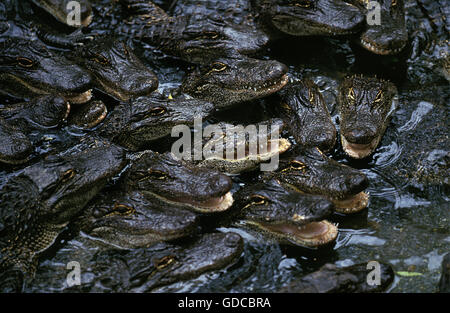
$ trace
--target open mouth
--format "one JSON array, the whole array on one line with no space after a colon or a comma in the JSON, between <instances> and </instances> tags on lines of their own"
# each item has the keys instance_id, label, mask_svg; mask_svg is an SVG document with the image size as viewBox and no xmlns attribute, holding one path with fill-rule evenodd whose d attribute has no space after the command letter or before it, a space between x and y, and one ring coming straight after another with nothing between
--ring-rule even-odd
<instances>
[{"instance_id":1,"label":"open mouth","mask_svg":"<svg viewBox=\"0 0 450 313\"><path fill-rule=\"evenodd\" d=\"M361 192L357 194L344 199L333 199L331 200L333 203L335 207L335 211L339 213L348 214L350 214L359 212L367 207L369 198L368 194L364 192Z\"/></svg>"},{"instance_id":2,"label":"open mouth","mask_svg":"<svg viewBox=\"0 0 450 313\"><path fill-rule=\"evenodd\" d=\"M289 79L287 74L284 74L283 76L275 81L269 81L263 84L256 86L252 86L248 85L242 86L240 90L237 90L237 92L246 92L251 91L259 93L266 95L274 93L278 91L288 83Z\"/></svg>"},{"instance_id":3,"label":"open mouth","mask_svg":"<svg viewBox=\"0 0 450 313\"><path fill-rule=\"evenodd\" d=\"M191 208L196 211L202 213L212 213L221 212L225 211L231 207L234 201L233 197L231 192L228 192L222 196L218 197L214 197L203 201L196 200L192 198L179 198L175 199L175 198L170 199L150 192L147 192L164 201L173 204L180 205L184 205Z\"/></svg>"},{"instance_id":4,"label":"open mouth","mask_svg":"<svg viewBox=\"0 0 450 313\"><path fill-rule=\"evenodd\" d=\"M401 52L405 46L407 44L403 44L401 47L394 49L384 48L377 46L374 44L368 41L363 38L361 38L360 41L361 45L368 50L376 54L382 55L386 55L397 54Z\"/></svg>"},{"instance_id":5,"label":"open mouth","mask_svg":"<svg viewBox=\"0 0 450 313\"><path fill-rule=\"evenodd\" d=\"M341 141L344 152L351 157L357 159L361 159L366 157L370 155L375 149L378 145L378 143L380 139L380 137L378 137L374 139L368 144L357 144L348 142L345 137L341 134Z\"/></svg>"},{"instance_id":6,"label":"open mouth","mask_svg":"<svg viewBox=\"0 0 450 313\"><path fill-rule=\"evenodd\" d=\"M282 238L291 243L298 245L309 247L317 247L331 243L337 238L338 230L336 226L325 220L316 222L312 222L302 226L298 226L290 223L273 224L265 223L251 223L268 232Z\"/></svg>"}]
</instances>

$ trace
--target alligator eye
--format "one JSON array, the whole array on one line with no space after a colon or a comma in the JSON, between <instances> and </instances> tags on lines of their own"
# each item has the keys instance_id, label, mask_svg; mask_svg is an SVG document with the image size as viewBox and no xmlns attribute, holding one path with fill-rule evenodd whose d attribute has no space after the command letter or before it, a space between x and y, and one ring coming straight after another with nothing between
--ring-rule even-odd
<instances>
[{"instance_id":1,"label":"alligator eye","mask_svg":"<svg viewBox=\"0 0 450 313\"><path fill-rule=\"evenodd\" d=\"M136 210L132 207L124 204L115 203L114 207L113 207L111 212L106 215L107 216L112 216L116 215L123 216L128 216L134 214L135 214Z\"/></svg>"},{"instance_id":2,"label":"alligator eye","mask_svg":"<svg viewBox=\"0 0 450 313\"><path fill-rule=\"evenodd\" d=\"M357 100L356 99L356 98L353 88L350 88L348 95L348 98L353 101Z\"/></svg>"},{"instance_id":3,"label":"alligator eye","mask_svg":"<svg viewBox=\"0 0 450 313\"><path fill-rule=\"evenodd\" d=\"M63 183L68 181L74 177L76 173L75 170L71 169L68 170L61 174L61 180Z\"/></svg>"},{"instance_id":4,"label":"alligator eye","mask_svg":"<svg viewBox=\"0 0 450 313\"><path fill-rule=\"evenodd\" d=\"M109 62L105 57L100 54L97 54L91 58L91 60L100 64L105 65L109 64Z\"/></svg>"},{"instance_id":5,"label":"alligator eye","mask_svg":"<svg viewBox=\"0 0 450 313\"><path fill-rule=\"evenodd\" d=\"M299 0L295 2L294 5L295 6L304 8L308 8L312 5L312 1L306 0Z\"/></svg>"},{"instance_id":6,"label":"alligator eye","mask_svg":"<svg viewBox=\"0 0 450 313\"><path fill-rule=\"evenodd\" d=\"M263 196L259 195L252 195L250 199L251 201L250 205L263 205L267 203L268 201L268 199Z\"/></svg>"},{"instance_id":7,"label":"alligator eye","mask_svg":"<svg viewBox=\"0 0 450 313\"><path fill-rule=\"evenodd\" d=\"M175 256L171 255L166 255L168 256L165 256L160 259L158 259L154 261L154 264L157 270L161 270L169 266L175 262Z\"/></svg>"},{"instance_id":8,"label":"alligator eye","mask_svg":"<svg viewBox=\"0 0 450 313\"><path fill-rule=\"evenodd\" d=\"M166 179L168 176L167 174L161 171L157 170L149 169L147 173L148 173L149 176L155 179L162 180Z\"/></svg>"},{"instance_id":9,"label":"alligator eye","mask_svg":"<svg viewBox=\"0 0 450 313\"><path fill-rule=\"evenodd\" d=\"M392 0L391 4L393 5L391 6L396 6L397 4L397 0Z\"/></svg>"},{"instance_id":10,"label":"alligator eye","mask_svg":"<svg viewBox=\"0 0 450 313\"><path fill-rule=\"evenodd\" d=\"M162 107L154 107L156 108L152 108L149 112L149 115L152 116L158 116L164 114L166 112L166 108Z\"/></svg>"},{"instance_id":11,"label":"alligator eye","mask_svg":"<svg viewBox=\"0 0 450 313\"><path fill-rule=\"evenodd\" d=\"M313 104L315 99L314 93L310 90L308 90L309 100L311 104Z\"/></svg>"},{"instance_id":12,"label":"alligator eye","mask_svg":"<svg viewBox=\"0 0 450 313\"><path fill-rule=\"evenodd\" d=\"M211 39L215 39L219 37L219 34L215 32L211 31L206 31L202 33L200 37L201 38Z\"/></svg>"},{"instance_id":13,"label":"alligator eye","mask_svg":"<svg viewBox=\"0 0 450 313\"><path fill-rule=\"evenodd\" d=\"M211 71L218 72L225 71L223 70L227 69L227 65L223 63L219 62L214 62L211 67Z\"/></svg>"},{"instance_id":14,"label":"alligator eye","mask_svg":"<svg viewBox=\"0 0 450 313\"><path fill-rule=\"evenodd\" d=\"M306 165L302 162L297 160L294 160L290 162L290 168L296 170L300 171L304 171L306 169Z\"/></svg>"},{"instance_id":15,"label":"alligator eye","mask_svg":"<svg viewBox=\"0 0 450 313\"><path fill-rule=\"evenodd\" d=\"M18 57L16 60L18 65L24 68L29 68L33 66L34 64L35 63L31 60L27 58L23 57Z\"/></svg>"},{"instance_id":16,"label":"alligator eye","mask_svg":"<svg viewBox=\"0 0 450 313\"><path fill-rule=\"evenodd\" d=\"M379 90L375 98L374 103L378 103L381 102L382 98L382 92L383 91Z\"/></svg>"}]
</instances>

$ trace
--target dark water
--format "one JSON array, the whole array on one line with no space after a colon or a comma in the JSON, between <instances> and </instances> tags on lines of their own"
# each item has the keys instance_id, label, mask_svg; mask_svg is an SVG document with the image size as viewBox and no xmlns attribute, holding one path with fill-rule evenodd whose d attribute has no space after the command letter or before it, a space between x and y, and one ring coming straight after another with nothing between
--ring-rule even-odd
<instances>
[{"instance_id":1,"label":"dark water","mask_svg":"<svg viewBox=\"0 0 450 313\"><path fill-rule=\"evenodd\" d=\"M357 46L352 38L325 39L321 38L300 39L292 38L276 43L266 55L289 65L291 78L312 77L320 87L339 129L335 106L337 86L346 74L361 73L390 79L398 87L400 104L376 153L367 160L357 162L347 159L338 145L331 155L334 159L362 170L370 178L370 202L367 210L353 216L333 216L330 220L339 225L339 236L333 246L317 250L288 246L281 246L257 233L246 231L237 223L222 227L208 226L207 231L238 232L245 240L244 252L237 262L227 269L207 273L197 278L157 289L156 292L259 292L276 291L292 280L317 269L327 262L343 266L374 260L390 263L398 274L388 292L435 292L440 275L440 265L444 254L450 250L449 163L450 156L449 127L449 85L444 74L444 65L448 63L448 45L414 1L407 1L407 15L410 43L404 51L396 56L383 57L374 55ZM82 270L92 268L93 256L101 247L84 236L67 230L53 248L45 254L36 275L35 283L28 292L56 292L65 290L66 264L70 261L79 260ZM138 53L147 64L155 70L160 80L160 91L167 93L178 86L189 68L182 62L174 61L144 47L135 47ZM271 99L265 99L218 114L214 119L241 123L262 120L272 116ZM38 155L67 145L71 138L82 134L68 127L65 133L50 133L40 141ZM233 177L235 189L242 188L252 174ZM82 276L83 281L95 281L95 275L88 270ZM99 282L107 292L117 290L111 283ZM11 169L5 169L0 174L0 181L4 180ZM401 271L419 273L410 277L402 276ZM116 271L112 280L121 281L120 273Z\"/></svg>"}]
</instances>

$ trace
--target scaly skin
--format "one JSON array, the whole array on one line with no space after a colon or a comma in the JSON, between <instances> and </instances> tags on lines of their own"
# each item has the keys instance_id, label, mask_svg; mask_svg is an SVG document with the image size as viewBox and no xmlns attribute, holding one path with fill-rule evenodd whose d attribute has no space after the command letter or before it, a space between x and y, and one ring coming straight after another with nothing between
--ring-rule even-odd
<instances>
[{"instance_id":1,"label":"scaly skin","mask_svg":"<svg viewBox=\"0 0 450 313\"><path fill-rule=\"evenodd\" d=\"M0 191L0 225L0 240L1 250L0 267L1 271L15 269L23 272L26 277L31 278L34 273L38 254L45 250L52 245L58 235L73 218L78 215L88 201L100 191L110 178L119 173L125 165L124 151L119 147L93 140L87 140L58 155L50 156L43 160L26 168L10 178L2 187Z\"/></svg>"},{"instance_id":2,"label":"scaly skin","mask_svg":"<svg viewBox=\"0 0 450 313\"><path fill-rule=\"evenodd\" d=\"M72 10L68 10L67 3L70 1L52 0L30 0L35 4L45 10L61 23L71 26L75 26L67 24L68 20L68 15ZM80 25L77 26L85 26L89 25L92 19L92 8L89 0L78 0L80 7Z\"/></svg>"},{"instance_id":3,"label":"scaly skin","mask_svg":"<svg viewBox=\"0 0 450 313\"><path fill-rule=\"evenodd\" d=\"M284 64L271 60L259 60L242 56L233 56L233 57L217 59L210 64L200 67L195 71L186 77L181 88L183 92L187 93L196 98L202 99L213 103L219 108L227 107L237 103L261 98L272 94L285 86L288 81L287 73L288 69Z\"/></svg>"},{"instance_id":4,"label":"scaly skin","mask_svg":"<svg viewBox=\"0 0 450 313\"><path fill-rule=\"evenodd\" d=\"M329 199L334 203L336 212L347 214L359 212L367 206L368 202L368 195L364 191L368 185L368 178L361 172L348 166L341 164L329 158L316 148L309 148L307 149L297 149L292 152L292 156L280 159L279 168L274 172L269 172L265 175L278 179L285 187L290 188L303 193L323 195Z\"/></svg>"},{"instance_id":5,"label":"scaly skin","mask_svg":"<svg viewBox=\"0 0 450 313\"><path fill-rule=\"evenodd\" d=\"M127 190L139 190L151 200L155 197L166 202L176 204L201 213L212 213L226 210L233 204L233 198L230 192L232 185L231 179L227 176L215 170L204 168L200 168L175 159L172 156L169 152L161 154L149 150L142 153L137 153L136 158L123 179Z\"/></svg>"},{"instance_id":6,"label":"scaly skin","mask_svg":"<svg viewBox=\"0 0 450 313\"><path fill-rule=\"evenodd\" d=\"M158 86L158 80L156 76L148 67L143 64L133 52L124 42L107 37L98 38L93 42L83 46L76 50L71 57L73 61L91 74L94 79L95 85L106 93L122 101L126 101L133 97L146 96L153 92Z\"/></svg>"},{"instance_id":7,"label":"scaly skin","mask_svg":"<svg viewBox=\"0 0 450 313\"><path fill-rule=\"evenodd\" d=\"M408 36L405 19L404 0L380 0L379 2L381 6L381 17L380 25L366 25L366 29L361 33L359 40L360 45L371 52L382 55L388 55L400 53L408 42ZM358 5L360 5L363 11L367 13L367 0L352 0Z\"/></svg>"},{"instance_id":8,"label":"scaly skin","mask_svg":"<svg viewBox=\"0 0 450 313\"><path fill-rule=\"evenodd\" d=\"M84 214L80 217L78 222L80 229L91 237L120 248L125 249L130 249L142 247L146 247L159 242L172 240L191 235L196 231L199 223L198 215L189 211L180 209L178 204L173 205L158 199L156 197L150 200L143 195L142 191L133 191L121 192L114 191L102 194L91 204L84 210Z\"/></svg>"},{"instance_id":9,"label":"scaly skin","mask_svg":"<svg viewBox=\"0 0 450 313\"><path fill-rule=\"evenodd\" d=\"M298 36L321 35L327 36L354 33L361 27L364 17L359 8L346 2L333 0L300 0L296 1L278 0L234 0L230 1L208 0L199 2L192 0L178 0L172 10L176 16L189 15L209 16L220 15L226 22L243 25L263 31L271 38L276 38L286 34Z\"/></svg>"},{"instance_id":10,"label":"scaly skin","mask_svg":"<svg viewBox=\"0 0 450 313\"><path fill-rule=\"evenodd\" d=\"M327 244L334 241L337 236L337 229L334 225L323 219L332 214L334 207L330 201L321 196L307 195L286 189L275 179L270 179L243 188L235 194L236 201L234 207L238 210L242 221L247 225L266 235L270 238L274 238L281 243L298 245L309 247L316 247Z\"/></svg>"},{"instance_id":11,"label":"scaly skin","mask_svg":"<svg viewBox=\"0 0 450 313\"><path fill-rule=\"evenodd\" d=\"M333 264L324 264L319 270L295 280L285 287L280 290L280 292L295 293L357 293L380 292L386 289L394 281L394 272L391 266L380 262L380 285L368 285L367 278L370 272L367 268L367 263L358 264L341 268Z\"/></svg>"},{"instance_id":12,"label":"scaly skin","mask_svg":"<svg viewBox=\"0 0 450 313\"><path fill-rule=\"evenodd\" d=\"M397 89L393 83L381 79L365 77L361 76L354 76L345 78L339 88L338 100L339 108L341 139L342 146L346 154L353 158L359 159L364 158L372 154L378 145L390 121L392 114L397 106Z\"/></svg>"},{"instance_id":13,"label":"scaly skin","mask_svg":"<svg viewBox=\"0 0 450 313\"><path fill-rule=\"evenodd\" d=\"M72 111L67 122L71 125L84 129L90 129L94 128L102 122L107 116L108 110L105 104L100 100L94 100Z\"/></svg>"},{"instance_id":14,"label":"scaly skin","mask_svg":"<svg viewBox=\"0 0 450 313\"><path fill-rule=\"evenodd\" d=\"M213 105L207 102L193 99L179 100L168 99L157 93L153 93L150 97L140 97L121 104L117 106L109 113L104 122L97 130L98 134L115 142L131 150L136 151L155 140L159 139L171 134L173 126L182 125L193 126L195 117L204 119L210 115L214 110Z\"/></svg>"},{"instance_id":15,"label":"scaly skin","mask_svg":"<svg viewBox=\"0 0 450 313\"><path fill-rule=\"evenodd\" d=\"M65 284L67 276L67 270L62 267L42 267L34 279L31 291L50 288L54 291L67 292L155 292L157 288L181 281L192 279L204 273L215 271L225 268L235 263L241 255L243 250L243 240L237 233L215 233L203 234L188 241L184 240L182 245L165 243L159 243L147 248L140 248L129 250L120 250L102 247L98 242L90 240L84 236L78 236L67 244L63 252L59 250L53 260L61 264L66 264L72 260L79 259L84 273L90 279L81 279L81 285L69 287Z\"/></svg>"},{"instance_id":16,"label":"scaly skin","mask_svg":"<svg viewBox=\"0 0 450 313\"><path fill-rule=\"evenodd\" d=\"M283 126L281 119L272 119L267 121L252 125L245 126L228 124L223 122L216 124L211 134L206 134L207 129L204 130L203 144L198 147L194 144L190 160L200 167L213 168L225 173L234 174L253 170L263 162L269 161L274 157L285 152L292 146L288 139L281 138L281 130Z\"/></svg>"},{"instance_id":17,"label":"scaly skin","mask_svg":"<svg viewBox=\"0 0 450 313\"><path fill-rule=\"evenodd\" d=\"M27 102L5 105L0 108L0 116L15 126L20 127L22 131L27 132L30 130L42 128L44 129L55 128L61 125L68 117L71 107L68 101L61 97L49 95L50 96L45 96L34 98Z\"/></svg>"},{"instance_id":18,"label":"scaly skin","mask_svg":"<svg viewBox=\"0 0 450 313\"><path fill-rule=\"evenodd\" d=\"M99 24L93 23L92 29L101 29L109 32L114 31L117 35L130 37L146 43L170 55L181 58L186 61L201 64L207 64L218 58L237 53L247 55L256 53L266 46L268 40L267 35L246 26L225 23L220 16L201 17L189 16L172 17L150 2L146 1L133 1L132 8L128 9L129 1L122 0L123 8L116 6L108 12L104 12L102 7L98 8L100 16ZM125 14L129 16L124 21L120 21ZM142 6L138 4L144 2Z\"/></svg>"},{"instance_id":19,"label":"scaly skin","mask_svg":"<svg viewBox=\"0 0 450 313\"><path fill-rule=\"evenodd\" d=\"M83 103L88 101L91 96L91 79L88 73L65 58L50 51L43 45L36 41L29 41L25 39L13 38L8 38L0 43L0 94L7 95L21 99L44 95L59 95L63 97L71 103Z\"/></svg>"},{"instance_id":20,"label":"scaly skin","mask_svg":"<svg viewBox=\"0 0 450 313\"><path fill-rule=\"evenodd\" d=\"M0 146L0 163L11 164L19 164L24 163L28 161L30 154L34 151L32 144L26 135L17 127L0 117L0 140L2 144Z\"/></svg>"},{"instance_id":21,"label":"scaly skin","mask_svg":"<svg viewBox=\"0 0 450 313\"><path fill-rule=\"evenodd\" d=\"M326 105L322 96L314 82L308 79L289 84L279 92L280 100L280 110L285 123L298 144L308 147L317 147L326 153L334 147L336 140L336 129L332 121Z\"/></svg>"}]
</instances>

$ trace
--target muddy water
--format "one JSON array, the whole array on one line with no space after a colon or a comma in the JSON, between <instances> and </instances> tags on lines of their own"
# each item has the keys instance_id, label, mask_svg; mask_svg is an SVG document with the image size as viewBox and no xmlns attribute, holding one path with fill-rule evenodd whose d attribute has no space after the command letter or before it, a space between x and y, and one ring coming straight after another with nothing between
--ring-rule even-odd
<instances>
[{"instance_id":1,"label":"muddy water","mask_svg":"<svg viewBox=\"0 0 450 313\"><path fill-rule=\"evenodd\" d=\"M358 168L370 178L370 202L367 210L352 216L335 215L330 220L339 225L339 233L336 243L332 246L317 250L278 245L259 234L244 229L237 221L224 226L209 225L204 231L238 232L245 239L245 247L242 255L232 267L202 275L197 278L157 289L156 292L265 292L276 291L292 280L317 269L327 262L343 266L374 260L386 262L392 265L397 275L388 292L436 292L443 255L450 250L449 163L450 156L449 127L449 86L443 69L444 59L448 57L448 50L443 33L436 29L415 1L407 1L407 14L410 42L407 48L397 56L381 57L367 52L354 43L354 38L323 39L319 38L302 39L292 38L275 44L266 55L289 65L291 78L311 77L319 85L339 130L336 108L336 89L343 77L349 74L376 75L393 81L398 87L400 104L376 153L369 159L356 162L346 158L339 144L330 155L338 161ZM100 249L86 237L68 230L61 237L53 248L45 254L37 271L35 283L26 291L35 292L64 292L65 265L71 260L80 260L83 267L90 268L94 253ZM135 47L143 60L159 74L161 92L167 93L178 86L188 68L185 64L173 60L143 47ZM271 99L265 99L218 114L212 121L224 120L241 123L259 121L273 116ZM35 159L52 150L61 149L82 133L67 127L65 133L50 133L40 142ZM100 282L106 291L124 291L118 287L123 279L119 264L111 263L111 283ZM254 176L247 174L233 177L235 190L244 187ZM82 279L95 283L96 276L89 271ZM4 180L13 169L1 169L0 182ZM405 276L402 272L416 273L415 276ZM152 148L163 150L162 146Z\"/></svg>"}]
</instances>

